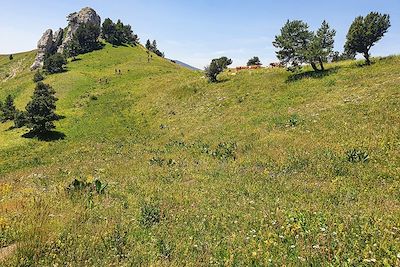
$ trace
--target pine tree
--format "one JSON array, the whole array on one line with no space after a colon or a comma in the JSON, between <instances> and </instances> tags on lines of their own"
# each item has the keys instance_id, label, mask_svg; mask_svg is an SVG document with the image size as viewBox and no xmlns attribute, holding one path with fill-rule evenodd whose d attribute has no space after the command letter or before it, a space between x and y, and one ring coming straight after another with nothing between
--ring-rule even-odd
<instances>
[{"instance_id":1,"label":"pine tree","mask_svg":"<svg viewBox=\"0 0 400 267\"><path fill-rule=\"evenodd\" d=\"M56 101L58 100L55 96L55 92L53 88L49 85L39 82L36 86L32 99L26 106L26 116L27 124L28 128L30 128L32 133L39 135L50 131L55 128L54 121L58 121L59 116L55 114L56 106Z\"/></svg>"},{"instance_id":2,"label":"pine tree","mask_svg":"<svg viewBox=\"0 0 400 267\"><path fill-rule=\"evenodd\" d=\"M2 104L1 111L1 121L4 122L8 121L9 120L13 120L17 110L14 104L14 100L12 96L10 95L9 94L6 98L5 102Z\"/></svg>"},{"instance_id":3,"label":"pine tree","mask_svg":"<svg viewBox=\"0 0 400 267\"><path fill-rule=\"evenodd\" d=\"M147 50L151 51L152 50L152 46L150 41L149 38L146 42L146 45L145 46Z\"/></svg>"},{"instance_id":4,"label":"pine tree","mask_svg":"<svg viewBox=\"0 0 400 267\"><path fill-rule=\"evenodd\" d=\"M212 60L210 64L210 65L205 68L205 74L208 78L210 82L215 82L219 81L217 79L218 74L219 74L225 70L228 66L232 64L232 60L227 58L228 57L220 57L222 58L214 59Z\"/></svg>"},{"instance_id":5,"label":"pine tree","mask_svg":"<svg viewBox=\"0 0 400 267\"><path fill-rule=\"evenodd\" d=\"M356 53L361 53L364 57L367 65L371 65L370 56L370 50L387 32L391 25L390 20L390 16L386 14L383 15L377 12L372 12L365 17L360 16L355 19L352 24L347 35L347 40L345 46L345 51Z\"/></svg>"}]
</instances>

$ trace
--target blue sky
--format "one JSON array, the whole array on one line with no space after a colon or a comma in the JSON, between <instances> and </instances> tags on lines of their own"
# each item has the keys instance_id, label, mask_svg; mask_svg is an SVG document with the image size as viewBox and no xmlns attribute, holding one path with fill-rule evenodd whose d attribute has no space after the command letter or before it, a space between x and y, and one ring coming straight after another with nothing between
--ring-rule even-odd
<instances>
[{"instance_id":1,"label":"blue sky","mask_svg":"<svg viewBox=\"0 0 400 267\"><path fill-rule=\"evenodd\" d=\"M275 36L287 19L301 19L307 22L312 29L317 29L325 18L337 32L335 48L341 52L348 28L355 17L359 15L365 15L371 11L377 11L391 14L392 25L387 36L372 49L373 55L400 54L400 0L338 0L334 1L306 0L301 1L289 0L270 1L266 0L190 0L148 0L144 1L134 0L94 0L90 1L76 0L16 0L12 1L0 0L0 54L7 54L34 49L39 38L46 29L66 26L66 15L87 6L93 7L103 19L109 17L114 20L120 18L124 23L131 24L143 43L149 38L157 40L160 49L170 58L183 61L197 67L202 68L214 57L227 56L233 59L235 65L244 65L251 56L259 56L263 64L276 61L275 52L272 42Z\"/></svg>"}]
</instances>

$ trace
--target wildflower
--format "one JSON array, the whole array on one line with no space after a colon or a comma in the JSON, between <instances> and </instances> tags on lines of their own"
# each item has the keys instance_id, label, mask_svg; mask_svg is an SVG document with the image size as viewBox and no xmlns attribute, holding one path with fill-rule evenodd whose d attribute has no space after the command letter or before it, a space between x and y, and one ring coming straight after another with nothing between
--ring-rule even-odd
<instances>
[{"instance_id":1,"label":"wildflower","mask_svg":"<svg viewBox=\"0 0 400 267\"><path fill-rule=\"evenodd\" d=\"M291 245L290 248L294 249L296 246L295 245Z\"/></svg>"}]
</instances>

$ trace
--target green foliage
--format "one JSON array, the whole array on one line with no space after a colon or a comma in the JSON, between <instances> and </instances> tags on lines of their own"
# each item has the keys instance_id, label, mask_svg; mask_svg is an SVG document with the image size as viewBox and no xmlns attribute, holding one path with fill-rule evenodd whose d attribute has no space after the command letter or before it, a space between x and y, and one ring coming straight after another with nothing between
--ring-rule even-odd
<instances>
[{"instance_id":1,"label":"green foliage","mask_svg":"<svg viewBox=\"0 0 400 267\"><path fill-rule=\"evenodd\" d=\"M161 258L169 260L170 258L171 260L173 250L173 246L169 243L162 239L157 241L157 248Z\"/></svg>"},{"instance_id":2,"label":"green foliage","mask_svg":"<svg viewBox=\"0 0 400 267\"><path fill-rule=\"evenodd\" d=\"M355 19L349 29L345 46L345 50L354 53L361 53L365 57L367 66L371 64L369 51L378 41L382 39L384 35L388 30L391 25L390 20L390 16L386 14L381 14L377 12L370 12L366 17L360 16Z\"/></svg>"},{"instance_id":3,"label":"green foliage","mask_svg":"<svg viewBox=\"0 0 400 267\"><path fill-rule=\"evenodd\" d=\"M220 57L222 58L214 59L212 60L210 64L210 65L205 68L205 74L209 81L214 83L218 81L217 76L225 70L228 66L232 64L232 60L227 58L228 57Z\"/></svg>"},{"instance_id":4,"label":"green foliage","mask_svg":"<svg viewBox=\"0 0 400 267\"><path fill-rule=\"evenodd\" d=\"M74 181L69 184L66 189L67 192L71 194L73 193L82 192L94 192L98 194L104 194L106 189L107 189L108 185L107 183L104 183L97 179L92 182L87 182L76 179L74 179Z\"/></svg>"},{"instance_id":5,"label":"green foliage","mask_svg":"<svg viewBox=\"0 0 400 267\"><path fill-rule=\"evenodd\" d=\"M90 24L81 24L78 28L76 32L73 37L75 44L73 44L73 48L79 50L72 53L74 54L78 53L79 54L84 54L101 48L101 44L99 43L98 39L100 35L100 29L101 28L96 25Z\"/></svg>"},{"instance_id":6,"label":"green foliage","mask_svg":"<svg viewBox=\"0 0 400 267\"><path fill-rule=\"evenodd\" d=\"M44 80L44 77L42 73L38 70L39 71L35 72L33 79L33 80L35 83L40 81Z\"/></svg>"},{"instance_id":7,"label":"green foliage","mask_svg":"<svg viewBox=\"0 0 400 267\"><path fill-rule=\"evenodd\" d=\"M305 63L309 63L315 71L319 70L316 64L320 64L320 70L324 70L323 62L327 61L328 57L332 52L334 44L334 38L336 31L331 29L328 23L324 21L316 33L309 30L309 25L299 20L295 20L293 21L287 21L281 30L280 35L276 36L273 45L279 49L276 53L278 58L282 64L286 65L291 72L297 70Z\"/></svg>"},{"instance_id":8,"label":"green foliage","mask_svg":"<svg viewBox=\"0 0 400 267\"><path fill-rule=\"evenodd\" d=\"M103 22L102 27L102 38L108 42L116 46L124 44L136 45L138 42L138 36L134 34L130 25L124 25L119 19L116 24L112 20L108 18Z\"/></svg>"},{"instance_id":9,"label":"green foliage","mask_svg":"<svg viewBox=\"0 0 400 267\"><path fill-rule=\"evenodd\" d=\"M161 211L160 207L156 204L152 203L143 203L145 204L141 207L140 222L141 225L147 228L151 227L156 224L158 224L161 220Z\"/></svg>"},{"instance_id":10,"label":"green foliage","mask_svg":"<svg viewBox=\"0 0 400 267\"><path fill-rule=\"evenodd\" d=\"M352 149L346 152L347 160L352 163L357 163L362 162L360 163L365 163L369 161L369 157L368 153L362 150L358 149Z\"/></svg>"},{"instance_id":11,"label":"green foliage","mask_svg":"<svg viewBox=\"0 0 400 267\"><path fill-rule=\"evenodd\" d=\"M236 160L237 156L237 152L236 154L237 148L237 144L235 143L219 143L215 151L212 152L212 155L216 158L223 161L230 160Z\"/></svg>"},{"instance_id":12,"label":"green foliage","mask_svg":"<svg viewBox=\"0 0 400 267\"><path fill-rule=\"evenodd\" d=\"M260 61L259 57L256 56L248 60L247 65L248 66L258 66L262 65L261 61Z\"/></svg>"},{"instance_id":13,"label":"green foliage","mask_svg":"<svg viewBox=\"0 0 400 267\"><path fill-rule=\"evenodd\" d=\"M152 52L161 57L164 57L165 56L163 52L162 52L158 49L156 40L153 40L153 42L149 42L151 41L149 40L148 39L145 46L148 51Z\"/></svg>"},{"instance_id":14,"label":"green foliage","mask_svg":"<svg viewBox=\"0 0 400 267\"><path fill-rule=\"evenodd\" d=\"M21 128L27 125L29 121L28 122L27 112L23 111L19 111L17 110L14 117L14 127L17 128Z\"/></svg>"},{"instance_id":15,"label":"green foliage","mask_svg":"<svg viewBox=\"0 0 400 267\"><path fill-rule=\"evenodd\" d=\"M348 60L355 60L356 58L356 53L349 51L344 51L343 53L337 52L339 51L333 51L329 57L330 58L332 62L336 62Z\"/></svg>"},{"instance_id":16,"label":"green foliage","mask_svg":"<svg viewBox=\"0 0 400 267\"><path fill-rule=\"evenodd\" d=\"M15 106L13 97L10 95L8 95L5 100L5 102L1 105L0 106L0 118L2 122L7 122L5 121L13 120L17 110Z\"/></svg>"},{"instance_id":17,"label":"green foliage","mask_svg":"<svg viewBox=\"0 0 400 267\"><path fill-rule=\"evenodd\" d=\"M44 69L50 74L59 73L64 71L65 70L64 67L67 63L66 59L65 58L62 54L58 53L54 53L56 54L46 56L45 60L44 61Z\"/></svg>"},{"instance_id":18,"label":"green foliage","mask_svg":"<svg viewBox=\"0 0 400 267\"><path fill-rule=\"evenodd\" d=\"M55 128L54 121L58 121L59 117L55 112L56 108L56 101L58 100L55 96L55 92L53 88L49 85L39 82L37 84L33 94L32 99L26 106L27 127L30 128L32 133L37 134L42 134L50 131Z\"/></svg>"},{"instance_id":19,"label":"green foliage","mask_svg":"<svg viewBox=\"0 0 400 267\"><path fill-rule=\"evenodd\" d=\"M77 57L81 52L81 47L77 38L73 37L71 41L67 43L64 49L64 54L67 58L71 58L76 59L76 55Z\"/></svg>"}]
</instances>

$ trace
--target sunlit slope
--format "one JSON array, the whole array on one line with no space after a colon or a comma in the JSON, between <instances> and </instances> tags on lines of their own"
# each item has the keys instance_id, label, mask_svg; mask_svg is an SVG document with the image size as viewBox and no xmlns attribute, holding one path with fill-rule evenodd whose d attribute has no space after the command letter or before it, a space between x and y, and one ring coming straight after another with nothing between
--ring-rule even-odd
<instances>
[{"instance_id":1,"label":"sunlit slope","mask_svg":"<svg viewBox=\"0 0 400 267\"><path fill-rule=\"evenodd\" d=\"M200 72L192 72L155 56L148 64L146 51L141 47L107 47L102 50L87 54L68 64L68 71L46 77L45 82L53 86L59 99L57 113L65 117L57 123L58 140L49 142L23 138L24 130L9 130L13 123L0 124L0 224L8 226L0 245L21 244L21 248L10 262L16 263L22 256L42 266L79 262L84 266L146 264L163 265L268 265L270 261L281 266L305 262L358 265L373 258L379 263L399 264L397 256L400 251L400 112L400 57L377 59L371 67L362 67L359 62L345 62L327 65L328 71L320 75L305 71L295 76L282 69L266 69L240 72L228 71L221 75L219 83L209 84ZM18 107L23 108L33 91L32 73L26 71L0 84L0 95L3 99L9 93L15 95ZM96 178L109 183L106 195L72 197L64 190L74 178L91 180ZM141 224L145 202L160 208L160 222L147 229ZM348 161L352 150L368 159L366 163ZM2 65L10 63L2 57Z\"/></svg>"}]
</instances>

